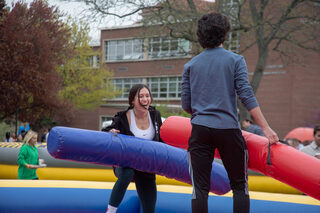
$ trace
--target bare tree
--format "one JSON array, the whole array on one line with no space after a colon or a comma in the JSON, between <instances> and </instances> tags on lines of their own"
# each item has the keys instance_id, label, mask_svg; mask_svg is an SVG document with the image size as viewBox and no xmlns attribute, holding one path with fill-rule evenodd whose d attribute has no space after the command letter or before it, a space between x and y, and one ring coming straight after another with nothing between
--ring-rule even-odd
<instances>
[{"instance_id":1,"label":"bare tree","mask_svg":"<svg viewBox=\"0 0 320 213\"><path fill-rule=\"evenodd\" d=\"M140 21L149 27L157 25L156 29L160 32L166 32L172 37L178 37L188 39L192 44L193 55L199 53L201 50L197 43L196 32L196 21L202 14L210 12L214 10L219 11L225 14L230 18L233 28L226 44L226 48L241 54L255 45L258 49L258 53L257 60L253 76L251 79L251 84L255 93L257 92L271 51L275 51L279 53L279 57L286 58L299 55L291 53L304 49L319 52L320 48L319 36L320 6L319 0L287 0L283 1L271 0L216 0L215 3L198 0L153 0L148 1L138 0L115 0L111 1L99 0L75 0L78 2L84 2L88 5L93 16L126 18L135 14L141 14L142 18ZM240 105L240 119L247 117L249 113ZM241 38L241 45L239 49L240 36Z\"/></svg>"},{"instance_id":2,"label":"bare tree","mask_svg":"<svg viewBox=\"0 0 320 213\"><path fill-rule=\"evenodd\" d=\"M253 76L251 80L252 87L255 93L257 92L271 51L275 51L279 53L279 57L286 59L293 57L297 60L302 55L298 55L299 49L303 49L320 52L319 38L320 4L318 0L291 0L283 1L263 0L259 1L249 0L247 4L240 3L239 14L242 19L239 19L244 29L249 29L246 33L247 37L253 38L251 44L249 39L247 39L247 45L243 45L242 50L243 52L253 45L256 45L258 49L258 56ZM244 118L248 115L241 105L240 112L240 119ZM250 14L249 18L246 14Z\"/></svg>"}]
</instances>

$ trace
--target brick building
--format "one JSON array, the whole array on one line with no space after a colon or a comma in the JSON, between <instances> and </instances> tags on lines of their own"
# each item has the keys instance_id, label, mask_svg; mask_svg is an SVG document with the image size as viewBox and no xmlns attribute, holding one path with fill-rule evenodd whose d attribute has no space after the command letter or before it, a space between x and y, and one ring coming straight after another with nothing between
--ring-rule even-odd
<instances>
[{"instance_id":1,"label":"brick building","mask_svg":"<svg viewBox=\"0 0 320 213\"><path fill-rule=\"evenodd\" d=\"M181 77L183 66L192 56L186 52L191 49L191 44L187 41L183 39L144 35L143 25L138 24L125 27L106 28L101 30L100 49L101 53L100 58L100 63L105 63L110 70L114 72L113 82L118 88L123 89L124 93L112 100L105 100L103 105L93 111L83 111L79 112L73 122L67 125L74 127L97 130L101 129L102 122L110 119L117 111L122 110L128 106L127 100L128 90L133 84L141 82L147 84L150 88L154 98L154 103L168 105L168 108L174 110L181 109L180 103ZM279 135L282 138L292 129L299 126L311 126L320 122L320 83L318 82L320 78L320 58L318 54L308 51L304 51L297 53L303 56L301 62L284 64L276 53L270 50L270 56L259 88L256 95L263 112L272 127ZM253 47L243 54L246 60L250 77L253 73L257 59L257 47Z\"/></svg>"}]
</instances>

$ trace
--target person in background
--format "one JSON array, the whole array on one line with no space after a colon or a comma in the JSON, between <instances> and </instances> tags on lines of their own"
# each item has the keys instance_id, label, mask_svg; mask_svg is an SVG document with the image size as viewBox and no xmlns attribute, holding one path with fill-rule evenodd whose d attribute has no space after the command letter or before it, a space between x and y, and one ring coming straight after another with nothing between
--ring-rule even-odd
<instances>
[{"instance_id":1,"label":"person in background","mask_svg":"<svg viewBox=\"0 0 320 213\"><path fill-rule=\"evenodd\" d=\"M301 151L309 155L317 158L320 159L320 125L316 125L314 128L313 134L314 138L314 141L308 145L302 148Z\"/></svg>"},{"instance_id":2,"label":"person in background","mask_svg":"<svg viewBox=\"0 0 320 213\"><path fill-rule=\"evenodd\" d=\"M124 111L118 112L114 117L111 125L101 130L106 131L116 134L119 133L155 141L161 141L159 130L162 123L160 112L150 105L152 102L152 97L149 88L143 84L137 84L132 86L129 92L128 103L129 101L129 108ZM117 210L124 196L130 182L134 179L135 184L142 208L142 213L154 213L156 204L157 194L155 174L152 174L135 170L131 168L123 167L114 168L115 173L118 178L112 190L107 211L107 213L116 213Z\"/></svg>"},{"instance_id":3,"label":"person in background","mask_svg":"<svg viewBox=\"0 0 320 213\"><path fill-rule=\"evenodd\" d=\"M41 140L42 143L46 143L47 142L48 132L49 134L49 129L47 128L46 127L42 135Z\"/></svg>"},{"instance_id":4,"label":"person in background","mask_svg":"<svg viewBox=\"0 0 320 213\"><path fill-rule=\"evenodd\" d=\"M36 169L39 168L39 161L38 148L35 146L37 142L37 137L38 139L37 133L31 130L29 130L27 134L25 136L23 140L23 144L21 148L20 149L18 157L18 166L19 164L18 173L18 179L38 179L38 177L36 173Z\"/></svg>"},{"instance_id":5,"label":"person in background","mask_svg":"<svg viewBox=\"0 0 320 213\"><path fill-rule=\"evenodd\" d=\"M23 122L19 128L18 135L19 136L22 132L23 130L27 133L30 128L30 126L28 122L24 122L24 124Z\"/></svg>"},{"instance_id":6,"label":"person in background","mask_svg":"<svg viewBox=\"0 0 320 213\"><path fill-rule=\"evenodd\" d=\"M49 134L51 130L51 128L48 128L48 133L47 131L45 138L46 136L46 143L48 140Z\"/></svg>"},{"instance_id":7,"label":"person in background","mask_svg":"<svg viewBox=\"0 0 320 213\"><path fill-rule=\"evenodd\" d=\"M5 142L11 142L13 141L9 139L11 139L11 135L10 132L6 132L5 135L4 143Z\"/></svg>"},{"instance_id":8,"label":"person in background","mask_svg":"<svg viewBox=\"0 0 320 213\"><path fill-rule=\"evenodd\" d=\"M17 142L16 134L14 132L10 133L12 132L6 132L5 138L4 142Z\"/></svg>"},{"instance_id":9,"label":"person in background","mask_svg":"<svg viewBox=\"0 0 320 213\"><path fill-rule=\"evenodd\" d=\"M280 143L284 144L289 146L288 141L287 143L286 139L282 140L279 140Z\"/></svg>"},{"instance_id":10,"label":"person in background","mask_svg":"<svg viewBox=\"0 0 320 213\"><path fill-rule=\"evenodd\" d=\"M198 21L198 25L197 34L199 43L205 49L200 54L192 58L189 62L185 64L182 76L182 87L181 100L182 108L191 115L192 132L189 141L188 154L189 170L192 181L193 189L191 205L192 209L192 213L208 213L208 195L210 187L210 178L215 149L218 149L223 163L228 175L233 193L233 212L238 213L249 213L250 209L250 203L248 187L248 151L240 127L237 110L237 95L252 116L262 129L265 136L271 145L279 141L277 134L271 129L261 111L248 79L248 73L245 61L243 57L223 48L223 43L230 29L230 23L226 16L219 13L211 13L202 16Z\"/></svg>"},{"instance_id":11,"label":"person in background","mask_svg":"<svg viewBox=\"0 0 320 213\"><path fill-rule=\"evenodd\" d=\"M13 132L11 134L11 141L13 142L17 142L17 139L16 134L17 133Z\"/></svg>"},{"instance_id":12,"label":"person in background","mask_svg":"<svg viewBox=\"0 0 320 213\"><path fill-rule=\"evenodd\" d=\"M294 138L288 138L284 141L286 141L288 145L298 150L300 150L304 147L298 139Z\"/></svg>"},{"instance_id":13,"label":"person in background","mask_svg":"<svg viewBox=\"0 0 320 213\"><path fill-rule=\"evenodd\" d=\"M301 143L305 146L306 146L312 143L314 141L310 140L306 140Z\"/></svg>"},{"instance_id":14,"label":"person in background","mask_svg":"<svg viewBox=\"0 0 320 213\"><path fill-rule=\"evenodd\" d=\"M26 134L26 131L24 130L22 130L20 134L21 135L18 135L17 141L19 142L23 142L24 138Z\"/></svg>"},{"instance_id":15,"label":"person in background","mask_svg":"<svg viewBox=\"0 0 320 213\"><path fill-rule=\"evenodd\" d=\"M242 126L244 129L245 130L252 133L262 136L264 136L262 129L261 130L260 126L253 124L251 120L247 119L246 119L242 121Z\"/></svg>"}]
</instances>

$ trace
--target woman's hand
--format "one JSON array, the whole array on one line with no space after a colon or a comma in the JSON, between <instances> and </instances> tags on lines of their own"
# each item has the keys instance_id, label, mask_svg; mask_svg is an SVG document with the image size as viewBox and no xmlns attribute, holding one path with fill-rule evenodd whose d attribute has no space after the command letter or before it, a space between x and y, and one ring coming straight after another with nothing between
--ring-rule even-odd
<instances>
[{"instance_id":1,"label":"woman's hand","mask_svg":"<svg viewBox=\"0 0 320 213\"><path fill-rule=\"evenodd\" d=\"M39 168L39 166L30 164L26 164L25 166L29 169L35 169Z\"/></svg>"},{"instance_id":2,"label":"woman's hand","mask_svg":"<svg viewBox=\"0 0 320 213\"><path fill-rule=\"evenodd\" d=\"M115 130L114 128L109 131L110 132L112 133L116 136L119 132L120 134L120 131L116 129Z\"/></svg>"}]
</instances>

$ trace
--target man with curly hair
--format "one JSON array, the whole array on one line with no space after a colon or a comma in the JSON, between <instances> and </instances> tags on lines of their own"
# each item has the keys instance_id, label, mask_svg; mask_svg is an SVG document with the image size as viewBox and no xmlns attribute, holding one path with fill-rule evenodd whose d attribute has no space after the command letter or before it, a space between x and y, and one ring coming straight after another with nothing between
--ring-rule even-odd
<instances>
[{"instance_id":1,"label":"man with curly hair","mask_svg":"<svg viewBox=\"0 0 320 213\"><path fill-rule=\"evenodd\" d=\"M210 187L210 176L215 149L218 149L229 178L234 200L233 208L235 213L248 213L250 208L247 177L248 161L248 153L245 141L241 132L237 112L236 96L237 95L260 127L271 144L276 143L279 139L277 135L269 126L261 111L249 82L246 64L243 57L227 50L223 48L223 43L230 29L230 24L226 16L218 13L212 13L202 16L198 21L198 25L197 34L199 43L205 50L190 60L184 67L182 81L182 92L181 96L182 108L191 115L192 132L189 141L188 154L190 177L191 175L194 190L192 196L192 213L208 213L208 195Z\"/></svg>"}]
</instances>

